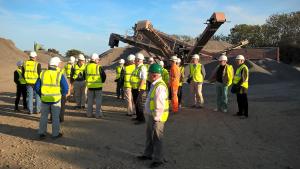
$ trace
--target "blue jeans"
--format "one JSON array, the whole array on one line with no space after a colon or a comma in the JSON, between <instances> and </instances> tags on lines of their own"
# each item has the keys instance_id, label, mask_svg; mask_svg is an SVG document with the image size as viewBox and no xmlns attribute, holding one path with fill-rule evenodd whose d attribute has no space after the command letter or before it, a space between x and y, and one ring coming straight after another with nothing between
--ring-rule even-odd
<instances>
[{"instance_id":1,"label":"blue jeans","mask_svg":"<svg viewBox=\"0 0 300 169\"><path fill-rule=\"evenodd\" d=\"M36 111L35 111L36 113L40 112L41 108L41 100L39 95L34 91L33 86L29 85L26 86L27 90L27 99L26 97L27 103L27 107L29 111L30 114L34 113L33 112L33 98L35 95L35 105Z\"/></svg>"},{"instance_id":2,"label":"blue jeans","mask_svg":"<svg viewBox=\"0 0 300 169\"><path fill-rule=\"evenodd\" d=\"M58 103L52 104L41 103L41 114L39 126L38 134L46 134L47 130L48 116L49 113L52 113L52 136L58 136L58 135L60 131L60 121L59 117L61 109L61 102L59 101Z\"/></svg>"},{"instance_id":3,"label":"blue jeans","mask_svg":"<svg viewBox=\"0 0 300 169\"><path fill-rule=\"evenodd\" d=\"M225 84L218 82L216 82L216 86L217 100L217 109L220 111L227 111L228 107L228 86L225 85Z\"/></svg>"}]
</instances>

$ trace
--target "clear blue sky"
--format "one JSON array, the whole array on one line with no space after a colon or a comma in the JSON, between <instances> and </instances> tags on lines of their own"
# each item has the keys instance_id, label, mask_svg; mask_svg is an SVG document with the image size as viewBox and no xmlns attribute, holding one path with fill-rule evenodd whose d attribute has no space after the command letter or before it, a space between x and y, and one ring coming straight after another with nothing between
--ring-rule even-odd
<instances>
[{"instance_id":1,"label":"clear blue sky","mask_svg":"<svg viewBox=\"0 0 300 169\"><path fill-rule=\"evenodd\" d=\"M262 24L271 14L291 12L300 10L300 0L249 0L245 1L231 0L125 0L32 0L0 0L0 37L8 38L14 41L18 47L24 50L32 50L34 41L41 43L47 48L54 48L63 53L72 48L81 50L88 54L95 52L101 53L109 49L108 42L109 36L111 32L123 34L133 26L136 21L146 19L151 20L155 28L170 34L182 34L195 37L203 31L206 25L203 24L211 15L215 11L220 11L225 13L227 20L232 21L226 23L218 30L216 34L228 34L230 30L234 25L243 23L250 24Z\"/></svg>"}]
</instances>

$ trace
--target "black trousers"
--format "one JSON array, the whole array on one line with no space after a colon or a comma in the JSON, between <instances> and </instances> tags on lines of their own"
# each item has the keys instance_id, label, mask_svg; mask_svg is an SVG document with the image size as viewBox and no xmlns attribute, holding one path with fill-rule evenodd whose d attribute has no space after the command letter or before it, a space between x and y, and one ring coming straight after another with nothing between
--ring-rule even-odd
<instances>
[{"instance_id":1,"label":"black trousers","mask_svg":"<svg viewBox=\"0 0 300 169\"><path fill-rule=\"evenodd\" d=\"M238 109L239 109L238 113L236 114L240 115L243 115L247 117L248 117L248 104L247 93L243 93L241 94L237 94Z\"/></svg>"},{"instance_id":2,"label":"black trousers","mask_svg":"<svg viewBox=\"0 0 300 169\"><path fill-rule=\"evenodd\" d=\"M117 85L116 90L117 96L119 99L121 95L122 99L124 99L124 92L123 87L124 81L119 81L121 80L117 81Z\"/></svg>"},{"instance_id":3,"label":"black trousers","mask_svg":"<svg viewBox=\"0 0 300 169\"><path fill-rule=\"evenodd\" d=\"M179 105L181 105L182 97L182 86L179 86L178 91L178 95L177 93L178 97L178 101Z\"/></svg>"},{"instance_id":4,"label":"black trousers","mask_svg":"<svg viewBox=\"0 0 300 169\"><path fill-rule=\"evenodd\" d=\"M143 95L145 91L143 90L138 91L138 89L132 89L132 91L133 101L135 106L136 112L136 117L137 115L136 119L139 121L145 121L144 113L143 112L144 108L143 103Z\"/></svg>"},{"instance_id":5,"label":"black trousers","mask_svg":"<svg viewBox=\"0 0 300 169\"><path fill-rule=\"evenodd\" d=\"M17 84L17 89L15 103L15 110L18 110L18 107L21 95L22 95L23 104L23 108L26 109L27 109L27 100L26 102L27 92L26 85L19 84L18 86Z\"/></svg>"}]
</instances>

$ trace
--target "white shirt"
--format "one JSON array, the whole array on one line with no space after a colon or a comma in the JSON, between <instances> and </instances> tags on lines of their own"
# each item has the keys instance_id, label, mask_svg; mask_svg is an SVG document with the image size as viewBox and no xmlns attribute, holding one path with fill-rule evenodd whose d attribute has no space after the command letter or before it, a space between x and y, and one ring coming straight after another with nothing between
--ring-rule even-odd
<instances>
[{"instance_id":1,"label":"white shirt","mask_svg":"<svg viewBox=\"0 0 300 169\"><path fill-rule=\"evenodd\" d=\"M140 75L138 75L140 79L145 80L147 79L147 70L146 66L143 66L142 67L143 63L140 63L137 67L138 69L141 65L142 66L140 73L138 74Z\"/></svg>"},{"instance_id":2,"label":"white shirt","mask_svg":"<svg viewBox=\"0 0 300 169\"><path fill-rule=\"evenodd\" d=\"M154 111L156 112L156 116L154 118L155 121L161 121L161 117L164 111L165 105L165 100L166 100L168 96L167 95L167 88L165 86L161 85L159 85L156 89L156 91L154 97L155 107ZM150 94L154 89L155 84L163 78L160 78L153 82L152 82L150 90L146 100L145 107L145 112L150 115L151 115L150 106Z\"/></svg>"}]
</instances>

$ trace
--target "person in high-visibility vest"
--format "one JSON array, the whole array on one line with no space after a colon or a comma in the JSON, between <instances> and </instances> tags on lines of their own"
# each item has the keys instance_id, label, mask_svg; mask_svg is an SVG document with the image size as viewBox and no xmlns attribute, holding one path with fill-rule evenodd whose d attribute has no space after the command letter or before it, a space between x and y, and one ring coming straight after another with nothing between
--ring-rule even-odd
<instances>
[{"instance_id":1,"label":"person in high-visibility vest","mask_svg":"<svg viewBox=\"0 0 300 169\"><path fill-rule=\"evenodd\" d=\"M36 61L37 53L33 51L31 51L29 56L30 58L29 60L25 61L23 65L22 74L25 79L26 83L27 95L27 107L29 112L27 113L32 114L33 114L33 97L35 97L35 112L36 114L40 113L41 107L41 103L40 96L37 94L36 93L33 88L41 72L41 64L37 62Z\"/></svg>"},{"instance_id":2,"label":"person in high-visibility vest","mask_svg":"<svg viewBox=\"0 0 300 169\"><path fill-rule=\"evenodd\" d=\"M71 72L71 84L72 82L74 86L74 90L75 100L77 105L76 108L79 109L83 109L85 108L86 96L86 91L85 74L84 76L86 64L85 63L85 58L83 54L79 54L78 59L78 61L72 69Z\"/></svg>"},{"instance_id":3,"label":"person in high-visibility vest","mask_svg":"<svg viewBox=\"0 0 300 169\"><path fill-rule=\"evenodd\" d=\"M49 66L47 70L42 71L34 87L35 91L41 96L41 115L38 132L40 139L45 139L47 130L48 114L51 113L52 115L52 138L56 139L57 138L62 137L62 133L60 131L60 117L59 119L61 108L61 100L62 96L65 96L68 92L68 84L66 78L60 70L56 69L60 66L61 61L59 57L52 57L49 62Z\"/></svg>"},{"instance_id":4,"label":"person in high-visibility vest","mask_svg":"<svg viewBox=\"0 0 300 169\"><path fill-rule=\"evenodd\" d=\"M185 72L184 65L180 63L182 63L180 58L178 58L177 61L177 65L179 66L180 72L180 79L178 93L178 98L179 108L183 107L182 106L182 90L183 90L182 88L184 80L185 74Z\"/></svg>"},{"instance_id":5,"label":"person in high-visibility vest","mask_svg":"<svg viewBox=\"0 0 300 169\"><path fill-rule=\"evenodd\" d=\"M178 101L178 92L180 80L180 71L179 67L176 63L178 58L176 57L178 56L172 56L170 60L171 61L171 65L170 72L169 84L171 96L171 100L172 108L173 113L178 113L178 106L179 108Z\"/></svg>"},{"instance_id":6,"label":"person in high-visibility vest","mask_svg":"<svg viewBox=\"0 0 300 169\"><path fill-rule=\"evenodd\" d=\"M194 105L193 103L192 107L197 108L202 108L204 104L204 99L202 93L202 85L206 74L204 66L200 62L200 57L198 54L194 54L192 58L192 62L189 66L189 72L190 72L189 76L190 82L190 86L191 94L193 95L193 99Z\"/></svg>"},{"instance_id":7,"label":"person in high-visibility vest","mask_svg":"<svg viewBox=\"0 0 300 169\"><path fill-rule=\"evenodd\" d=\"M93 108L94 100L96 103L95 118L101 118L103 117L103 113L101 109L102 101L102 92L103 84L106 80L106 75L103 69L99 63L98 62L99 58L99 54L94 53L91 57L90 63L87 64L85 71L86 80L86 84L88 89L87 94L88 98L87 117L92 117L93 113Z\"/></svg>"},{"instance_id":8,"label":"person in high-visibility vest","mask_svg":"<svg viewBox=\"0 0 300 169\"><path fill-rule=\"evenodd\" d=\"M148 116L147 126L146 133L146 142L145 149L143 155L137 157L138 159L143 161L146 160L153 160L151 164L150 163L150 168L158 167L163 164L163 146L162 142L164 133L164 125L167 120L169 115L169 111L168 88L163 80L161 75L162 71L162 67L158 64L152 64L149 69L149 80L151 81L151 85L149 93L148 93L145 105L145 111Z\"/></svg>"},{"instance_id":9,"label":"person in high-visibility vest","mask_svg":"<svg viewBox=\"0 0 300 169\"><path fill-rule=\"evenodd\" d=\"M24 61L18 61L17 64L17 69L14 73L14 83L15 81L17 91L16 92L15 106L14 110L17 111L19 111L18 105L19 105L20 98L22 95L23 105L23 109L26 110L27 110L26 93L27 92L26 87L26 82L22 74L23 62Z\"/></svg>"},{"instance_id":10,"label":"person in high-visibility vest","mask_svg":"<svg viewBox=\"0 0 300 169\"><path fill-rule=\"evenodd\" d=\"M134 108L134 104L132 94L132 87L130 81L131 76L136 67L135 62L134 64L135 59L135 55L131 54L127 57L127 63L125 64L124 71L124 85L123 83L124 89L124 93L125 99L127 102L127 115L130 116L134 115L135 113Z\"/></svg>"},{"instance_id":11,"label":"person in high-visibility vest","mask_svg":"<svg viewBox=\"0 0 300 169\"><path fill-rule=\"evenodd\" d=\"M147 69L143 64L144 56L142 53L138 53L136 58L135 59L135 63L136 67L131 76L130 81L132 88L132 93L135 107L136 111L136 118L132 119L136 121L135 124L140 124L145 123L145 119L143 111L143 95L146 90Z\"/></svg>"},{"instance_id":12,"label":"person in high-visibility vest","mask_svg":"<svg viewBox=\"0 0 300 169\"><path fill-rule=\"evenodd\" d=\"M162 78L167 85L168 87L169 85L169 78L170 78L168 70L164 68L164 61L160 61L159 64L161 65L162 69Z\"/></svg>"},{"instance_id":13,"label":"person in high-visibility vest","mask_svg":"<svg viewBox=\"0 0 300 169\"><path fill-rule=\"evenodd\" d=\"M237 97L238 108L239 110L236 114L237 116L241 116L241 118L248 118L248 100L247 96L248 90L249 70L245 63L245 59L243 55L238 55L235 60L238 67L235 73L233 80L233 86L231 87L235 87L237 89L235 93L236 93Z\"/></svg>"},{"instance_id":14,"label":"person in high-visibility vest","mask_svg":"<svg viewBox=\"0 0 300 169\"><path fill-rule=\"evenodd\" d=\"M73 84L71 82L71 73L73 66L74 68L75 61L75 57L73 56L72 55L69 59L68 63L65 65L63 71L67 78L69 86L69 92L68 101L69 99L70 101L73 96L74 91L73 90Z\"/></svg>"},{"instance_id":15,"label":"person in high-visibility vest","mask_svg":"<svg viewBox=\"0 0 300 169\"><path fill-rule=\"evenodd\" d=\"M116 77L115 82L117 82L116 89L116 94L118 99L122 98L123 100L124 98L124 92L123 88L124 80L124 65L125 61L124 59L120 59L119 64L120 65L116 66Z\"/></svg>"},{"instance_id":16,"label":"person in high-visibility vest","mask_svg":"<svg viewBox=\"0 0 300 169\"><path fill-rule=\"evenodd\" d=\"M210 82L216 82L216 86L217 102L217 108L213 110L216 111L220 111L226 113L227 113L228 109L228 88L232 83L234 72L232 65L228 64L227 65L227 60L228 60L226 55L222 55L218 58L219 64L214 70L211 77L209 79Z\"/></svg>"}]
</instances>

